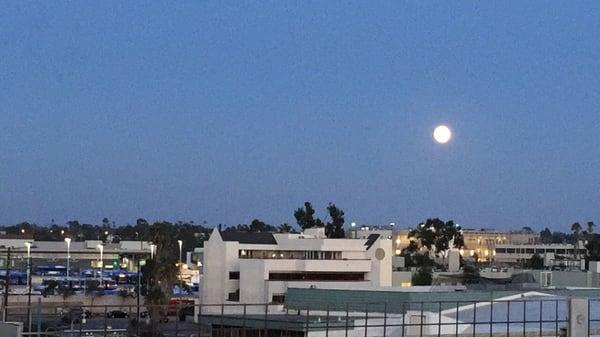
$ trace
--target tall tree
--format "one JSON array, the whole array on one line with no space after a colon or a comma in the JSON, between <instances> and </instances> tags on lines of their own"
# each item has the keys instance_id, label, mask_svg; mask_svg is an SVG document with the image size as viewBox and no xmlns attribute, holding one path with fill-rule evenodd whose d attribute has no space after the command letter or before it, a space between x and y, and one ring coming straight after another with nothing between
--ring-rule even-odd
<instances>
[{"instance_id":1,"label":"tall tree","mask_svg":"<svg viewBox=\"0 0 600 337\"><path fill-rule=\"evenodd\" d=\"M157 247L154 259L147 261L141 274L148 278L143 282L149 286L146 297L146 303L153 305L166 305L171 297L173 287L176 283L178 278L178 268L176 265L178 261L179 251L176 234L174 228L170 222L156 222L151 226L149 236L151 240ZM158 312L155 312L150 315L154 319L159 317Z\"/></svg>"},{"instance_id":2,"label":"tall tree","mask_svg":"<svg viewBox=\"0 0 600 337\"><path fill-rule=\"evenodd\" d=\"M578 260L579 251L578 253L579 247L579 242L581 234L582 228L582 226L577 222L576 222L571 225L571 230L574 236L575 241L574 258Z\"/></svg>"},{"instance_id":3,"label":"tall tree","mask_svg":"<svg viewBox=\"0 0 600 337\"><path fill-rule=\"evenodd\" d=\"M446 253L451 247L451 242L453 247L460 248L464 246L464 239L461 232L460 227L455 224L452 220L445 222L436 217L432 219L427 219L425 223L420 223L417 228L409 232L408 238L414 238L419 242L421 247L425 247L428 251L433 251L436 256L439 256L441 252L445 261Z\"/></svg>"},{"instance_id":4,"label":"tall tree","mask_svg":"<svg viewBox=\"0 0 600 337\"><path fill-rule=\"evenodd\" d=\"M315 227L324 227L324 223L319 219L314 217L315 211L310 202L305 202L303 207L299 208L294 212L294 216L299 226L303 230Z\"/></svg>"},{"instance_id":5,"label":"tall tree","mask_svg":"<svg viewBox=\"0 0 600 337\"><path fill-rule=\"evenodd\" d=\"M344 211L340 209L333 203L329 203L327 208L331 222L327 222L326 229L326 234L328 238L345 238L345 232L343 226L345 221L344 216Z\"/></svg>"},{"instance_id":6,"label":"tall tree","mask_svg":"<svg viewBox=\"0 0 600 337\"><path fill-rule=\"evenodd\" d=\"M278 226L278 232L281 233L292 233L294 230L292 226L287 223L283 223Z\"/></svg>"},{"instance_id":7,"label":"tall tree","mask_svg":"<svg viewBox=\"0 0 600 337\"><path fill-rule=\"evenodd\" d=\"M551 244L553 240L552 237L552 233L549 228L546 228L540 232L540 239L542 243L547 244Z\"/></svg>"},{"instance_id":8,"label":"tall tree","mask_svg":"<svg viewBox=\"0 0 600 337\"><path fill-rule=\"evenodd\" d=\"M249 231L252 232L271 232L276 231L274 227L264 222L257 219L253 219L249 227Z\"/></svg>"},{"instance_id":9,"label":"tall tree","mask_svg":"<svg viewBox=\"0 0 600 337\"><path fill-rule=\"evenodd\" d=\"M593 221L588 221L587 224L587 233L588 235L592 235L594 231L595 226L596 226Z\"/></svg>"}]
</instances>

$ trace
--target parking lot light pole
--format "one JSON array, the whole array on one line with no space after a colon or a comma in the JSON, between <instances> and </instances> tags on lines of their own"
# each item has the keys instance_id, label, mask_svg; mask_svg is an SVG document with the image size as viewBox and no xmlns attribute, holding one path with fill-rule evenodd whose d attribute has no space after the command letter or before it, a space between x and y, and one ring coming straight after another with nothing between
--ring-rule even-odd
<instances>
[{"instance_id":1,"label":"parking lot light pole","mask_svg":"<svg viewBox=\"0 0 600 337\"><path fill-rule=\"evenodd\" d=\"M27 314L27 320L28 332L31 332L31 295L32 291L31 272L31 243L29 242L25 242L25 245L27 249L27 285L28 291Z\"/></svg>"},{"instance_id":2,"label":"parking lot light pole","mask_svg":"<svg viewBox=\"0 0 600 337\"><path fill-rule=\"evenodd\" d=\"M64 240L67 246L67 270L66 277L67 283L69 288L71 288L70 283L70 250L71 238L66 237Z\"/></svg>"},{"instance_id":3,"label":"parking lot light pole","mask_svg":"<svg viewBox=\"0 0 600 337\"><path fill-rule=\"evenodd\" d=\"M97 247L99 249L100 253L100 262L99 260L100 266L100 282L104 287L103 274L103 268L104 270L103 263L103 250L104 246L102 244L98 244Z\"/></svg>"}]
</instances>

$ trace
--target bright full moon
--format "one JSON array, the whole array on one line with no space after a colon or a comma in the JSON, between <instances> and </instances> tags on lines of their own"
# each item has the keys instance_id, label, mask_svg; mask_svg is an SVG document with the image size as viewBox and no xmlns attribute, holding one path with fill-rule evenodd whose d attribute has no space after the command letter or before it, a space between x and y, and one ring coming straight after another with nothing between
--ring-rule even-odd
<instances>
[{"instance_id":1,"label":"bright full moon","mask_svg":"<svg viewBox=\"0 0 600 337\"><path fill-rule=\"evenodd\" d=\"M441 125L436 127L433 133L433 136L436 141L441 144L444 144L450 141L452 134L451 130L446 126L445 125Z\"/></svg>"}]
</instances>

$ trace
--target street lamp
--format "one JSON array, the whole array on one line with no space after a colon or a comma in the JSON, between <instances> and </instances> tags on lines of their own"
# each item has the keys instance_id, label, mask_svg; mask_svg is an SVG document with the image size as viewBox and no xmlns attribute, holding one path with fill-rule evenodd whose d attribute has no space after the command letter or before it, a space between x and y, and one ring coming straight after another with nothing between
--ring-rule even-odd
<instances>
[{"instance_id":1,"label":"street lamp","mask_svg":"<svg viewBox=\"0 0 600 337\"><path fill-rule=\"evenodd\" d=\"M70 250L71 238L66 237L64 240L67 246L67 273L66 277L67 283L70 289L70 278L69 280L70 274Z\"/></svg>"},{"instance_id":2,"label":"street lamp","mask_svg":"<svg viewBox=\"0 0 600 337\"><path fill-rule=\"evenodd\" d=\"M31 243L29 242L25 242L24 245L26 246L27 250L27 277L28 283L29 285L29 280L31 276L30 274L30 270L31 248Z\"/></svg>"},{"instance_id":3,"label":"street lamp","mask_svg":"<svg viewBox=\"0 0 600 337\"><path fill-rule=\"evenodd\" d=\"M32 287L31 280L31 242L26 242L24 243L27 249L27 282L28 292L27 321L27 325L29 329L28 331L31 331L31 285Z\"/></svg>"},{"instance_id":4,"label":"street lamp","mask_svg":"<svg viewBox=\"0 0 600 337\"><path fill-rule=\"evenodd\" d=\"M179 264L181 268L182 258L182 244L183 244L182 240L178 240L177 243L178 241L179 249Z\"/></svg>"},{"instance_id":5,"label":"street lamp","mask_svg":"<svg viewBox=\"0 0 600 337\"><path fill-rule=\"evenodd\" d=\"M100 266L100 278L101 286L103 283L103 250L104 246L102 244L98 244L97 247L99 249L100 253L100 262L99 260Z\"/></svg>"},{"instance_id":6,"label":"street lamp","mask_svg":"<svg viewBox=\"0 0 600 337\"><path fill-rule=\"evenodd\" d=\"M181 280L182 263L182 240L178 240L179 248L179 277Z\"/></svg>"},{"instance_id":7,"label":"street lamp","mask_svg":"<svg viewBox=\"0 0 600 337\"><path fill-rule=\"evenodd\" d=\"M156 246L155 244L150 244L150 247L151 259L154 259L154 257Z\"/></svg>"}]
</instances>

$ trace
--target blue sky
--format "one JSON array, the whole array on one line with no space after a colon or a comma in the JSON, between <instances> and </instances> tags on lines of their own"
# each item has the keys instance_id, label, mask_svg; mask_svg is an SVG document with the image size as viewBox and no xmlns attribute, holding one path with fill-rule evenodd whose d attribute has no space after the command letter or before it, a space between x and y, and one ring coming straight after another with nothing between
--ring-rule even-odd
<instances>
[{"instance_id":1,"label":"blue sky","mask_svg":"<svg viewBox=\"0 0 600 337\"><path fill-rule=\"evenodd\" d=\"M126 2L26 2L5 3L0 11L0 223L64 221L74 219L98 223L105 216L119 223L134 222L137 217L229 224L245 223L256 217L270 223L293 222L293 210L308 199L322 216L330 200L346 211L347 222L415 224L431 216L453 219L467 227L517 228L528 226L568 230L572 221L600 220L600 39L600 2L479 2L214 2L166 4ZM446 147L435 144L430 136L435 124L451 125L455 138Z\"/></svg>"}]
</instances>

